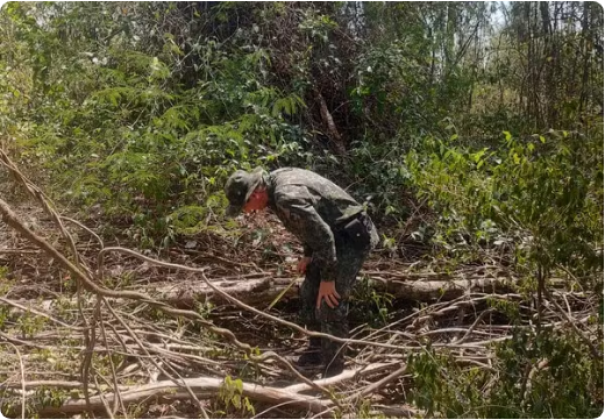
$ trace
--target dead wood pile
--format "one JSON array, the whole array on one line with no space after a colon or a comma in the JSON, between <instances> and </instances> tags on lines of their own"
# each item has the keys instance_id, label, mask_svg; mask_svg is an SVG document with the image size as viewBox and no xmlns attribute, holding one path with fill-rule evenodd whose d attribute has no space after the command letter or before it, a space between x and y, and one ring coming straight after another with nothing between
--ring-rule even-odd
<instances>
[{"instance_id":1,"label":"dead wood pile","mask_svg":"<svg viewBox=\"0 0 605 420\"><path fill-rule=\"evenodd\" d=\"M0 151L0 163L52 219L55 231L34 229L16 209L0 198L0 217L8 229L0 233L13 242L0 250L0 267L37 272L52 263L65 279L76 281L75 297L33 284L35 275L25 284L7 282L0 292L0 357L4 362L0 370L0 406L9 408L15 416L53 416L100 412L102 416L163 417L174 415L175 407L187 406L197 415L209 417L219 401L223 410L230 407L240 416L331 416L334 410L354 417L364 401L369 403L370 413L401 417L423 415L404 398L411 374L405 367L408 355L426 351L427 342L435 349L450 351L457 362L488 370L493 369L491 344L510 338L511 327L498 319L498 310L487 302L503 301L525 306L526 299L514 291L515 279L497 266L468 268L445 276L438 273L371 268L362 273L377 290L401 298L428 302L421 309L403 314L382 329L360 324L349 341L305 330L266 307L281 293L284 300L295 297L296 287L289 276L259 269L242 274L209 278L207 266L195 267L161 261L126 248L105 246L96 233L74 220L61 216L47 197L23 175L6 154ZM297 353L307 335L328 337L351 346L355 356L347 359L347 370L337 377L323 379L307 378L293 368L289 356ZM584 337L593 302L585 293L553 292L542 321L557 328L571 323ZM168 281L136 286L128 285L112 271L117 257L188 278L184 281ZM95 239L95 253L82 253L73 235L76 229ZM213 316L209 302L229 305ZM523 312L529 321L535 317L535 310L528 306ZM33 262L18 264L33 254Z\"/></svg>"}]
</instances>

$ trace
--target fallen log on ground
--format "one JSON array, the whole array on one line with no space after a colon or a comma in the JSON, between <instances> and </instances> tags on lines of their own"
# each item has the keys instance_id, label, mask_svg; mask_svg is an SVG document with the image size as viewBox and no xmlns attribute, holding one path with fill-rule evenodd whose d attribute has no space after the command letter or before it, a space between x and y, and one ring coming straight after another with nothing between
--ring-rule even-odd
<instances>
[{"instance_id":1,"label":"fallen log on ground","mask_svg":"<svg viewBox=\"0 0 605 420\"><path fill-rule=\"evenodd\" d=\"M406 299L427 302L437 300L450 300L471 292L498 293L508 293L514 291L515 280L504 277L491 278L487 277L465 279L439 280L418 280L410 281L377 277L371 277L371 284L379 292L389 293L393 298ZM284 299L298 298L298 289L303 280L302 278L282 278L264 277L259 279L251 279L213 280L215 284L232 296L250 305L262 307L267 306L278 296L282 293ZM158 299L179 307L192 307L196 301L211 300L217 302L222 302L221 298L202 281L189 281L183 282L155 285L146 292L151 294Z\"/></svg>"},{"instance_id":2,"label":"fallen log on ground","mask_svg":"<svg viewBox=\"0 0 605 420\"><path fill-rule=\"evenodd\" d=\"M156 383L132 387L128 390L120 392L120 398L125 405L137 404L144 400L150 400L157 398L164 402L191 398L185 390L185 384L190 387L198 398L209 398L218 395L224 380L216 378L188 378L183 380L183 386L178 386L171 380L160 381ZM276 388L247 383L243 383L242 396L261 402L272 404L288 405L318 413L327 410L332 404L330 400L320 399L291 392ZM117 395L113 393L104 394L90 397L90 404L88 408L84 398L70 398L66 400L59 406L47 406L39 408L36 413L41 416L82 413L89 410L95 411L104 409L103 398L106 404L112 404Z\"/></svg>"},{"instance_id":3,"label":"fallen log on ground","mask_svg":"<svg viewBox=\"0 0 605 420\"><path fill-rule=\"evenodd\" d=\"M163 402L173 401L181 399L188 399L190 395L185 390L186 386L190 388L198 398L211 398L217 396L224 384L224 380L219 378L199 377L183 379L178 386L173 380L166 380L148 384L125 387L120 390L119 396L114 393L92 396L88 408L84 398L68 398L59 405L38 407L36 413L42 416L55 415L76 414L88 411L98 411L103 410L105 404L113 404L115 398L120 398L125 405L138 404L145 401L151 403L156 399ZM255 401L282 406L287 405L312 412L316 414L323 412L334 406L333 402L329 400L302 394L302 392L309 391L310 387L306 384L292 385L284 388L280 388L243 382L240 394ZM354 378L359 378L388 369L393 364L376 363L357 370L346 370L337 376L316 381L316 385L335 385ZM29 389L47 385L42 380L37 383L9 383L0 388L14 388L16 392L24 385ZM82 384L77 382L65 382L68 389L80 389Z\"/></svg>"},{"instance_id":4,"label":"fallen log on ground","mask_svg":"<svg viewBox=\"0 0 605 420\"><path fill-rule=\"evenodd\" d=\"M389 293L393 298L427 302L438 300L452 300L469 293L510 293L515 291L516 280L503 277L442 280L417 280L409 281L398 279L387 279L379 277L371 277L371 283L377 292ZM298 290L303 280L302 278L283 278L264 277L248 279L215 279L210 281L214 284L233 297L249 305L266 309L281 293L284 300L298 298ZM158 300L179 308L193 308L197 302L211 301L215 303L228 303L200 279L199 281L188 279L188 280L154 284L136 288L137 292L145 293ZM21 289L17 286L9 291L8 296L13 299L19 299ZM48 309L54 303L54 299L44 300L40 307ZM31 288L27 288L28 300L31 299ZM119 303L122 299L108 298L113 302Z\"/></svg>"}]
</instances>

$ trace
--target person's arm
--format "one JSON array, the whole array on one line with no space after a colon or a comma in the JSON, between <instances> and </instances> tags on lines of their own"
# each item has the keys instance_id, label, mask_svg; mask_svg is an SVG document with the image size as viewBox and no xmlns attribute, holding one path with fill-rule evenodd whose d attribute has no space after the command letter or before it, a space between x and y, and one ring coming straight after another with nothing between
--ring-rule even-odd
<instances>
[{"instance_id":1,"label":"person's arm","mask_svg":"<svg viewBox=\"0 0 605 420\"><path fill-rule=\"evenodd\" d=\"M333 234L330 228L316 211L313 205L313 198L304 186L294 185L287 185L275 192L275 202L283 216L281 218L286 228L301 240L305 247L305 256L313 255L314 259L319 266L322 274L322 281L335 281L336 253Z\"/></svg>"}]
</instances>

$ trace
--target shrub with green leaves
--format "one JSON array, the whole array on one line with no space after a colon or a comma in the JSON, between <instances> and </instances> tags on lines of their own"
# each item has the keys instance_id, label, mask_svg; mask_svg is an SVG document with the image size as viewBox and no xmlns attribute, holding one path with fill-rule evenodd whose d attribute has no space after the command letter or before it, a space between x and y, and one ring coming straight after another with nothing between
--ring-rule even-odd
<instances>
[{"instance_id":1,"label":"shrub with green leaves","mask_svg":"<svg viewBox=\"0 0 605 420\"><path fill-rule=\"evenodd\" d=\"M434 240L453 255L473 247L488 250L508 245L513 248L516 267L522 272L546 278L548 272L561 268L571 271L584 287L599 290L602 284L599 278L603 270L602 248L603 216L603 154L602 130L597 129L583 133L551 130L546 134L518 140L506 131L499 148L474 149L463 145L456 136L446 141L427 138L424 153L413 149L405 158L419 197L424 198L439 216Z\"/></svg>"},{"instance_id":2,"label":"shrub with green leaves","mask_svg":"<svg viewBox=\"0 0 605 420\"><path fill-rule=\"evenodd\" d=\"M99 203L106 216L126 219L146 230L149 237L165 238L173 232L191 230L210 214L217 214L224 205L222 186L228 175L238 168L248 169L261 164L268 168L302 161L307 157L301 150L307 139L305 130L288 121L306 107L304 101L294 93L282 92L269 83L265 75L270 58L262 48L245 49L238 38L222 42L212 38L198 39L187 54L195 54L204 65L196 65L196 83L182 85L180 68L185 52L169 33L151 54L142 50L136 41L132 44L122 37L112 36L102 42L87 38L79 20L67 21L50 17L43 27L30 18L32 9L27 6L13 6L9 11L12 21L29 35L21 43L29 47L45 40L32 59L48 58L45 72L34 74L32 81L46 86L44 95L37 98L36 118L31 122L29 135L20 140L21 157L37 164L40 170L52 174L51 181L55 196L87 208ZM83 36L67 42L83 52L78 55L70 55L59 46L66 28ZM48 13L83 12L81 4L64 9L52 4L37 6L47 8ZM195 220L185 214L196 214ZM72 65L61 64L68 59Z\"/></svg>"},{"instance_id":3,"label":"shrub with green leaves","mask_svg":"<svg viewBox=\"0 0 605 420\"><path fill-rule=\"evenodd\" d=\"M410 357L409 370L413 375L411 398L416 406L426 410L428 415L449 418L593 418L602 413L603 376L603 360L592 357L584 343L573 334L545 329L538 334L519 329L514 331L513 338L495 346L496 362L493 367L498 373L494 375L483 369L462 366L452 357L429 348L425 352Z\"/></svg>"}]
</instances>

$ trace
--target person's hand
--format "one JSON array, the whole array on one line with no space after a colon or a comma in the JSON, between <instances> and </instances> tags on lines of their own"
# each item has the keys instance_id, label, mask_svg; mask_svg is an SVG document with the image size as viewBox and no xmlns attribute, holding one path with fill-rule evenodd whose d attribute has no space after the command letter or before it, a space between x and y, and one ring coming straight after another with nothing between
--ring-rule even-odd
<instances>
[{"instance_id":1,"label":"person's hand","mask_svg":"<svg viewBox=\"0 0 605 420\"><path fill-rule=\"evenodd\" d=\"M320 284L316 305L319 310L322 300L325 300L326 304L331 308L338 306L338 300L340 296L336 290L334 281L321 281Z\"/></svg>"},{"instance_id":2,"label":"person's hand","mask_svg":"<svg viewBox=\"0 0 605 420\"><path fill-rule=\"evenodd\" d=\"M300 259L297 266L297 271L302 274L304 274L306 271L308 264L312 261L312 257L305 257L301 259Z\"/></svg>"}]
</instances>

